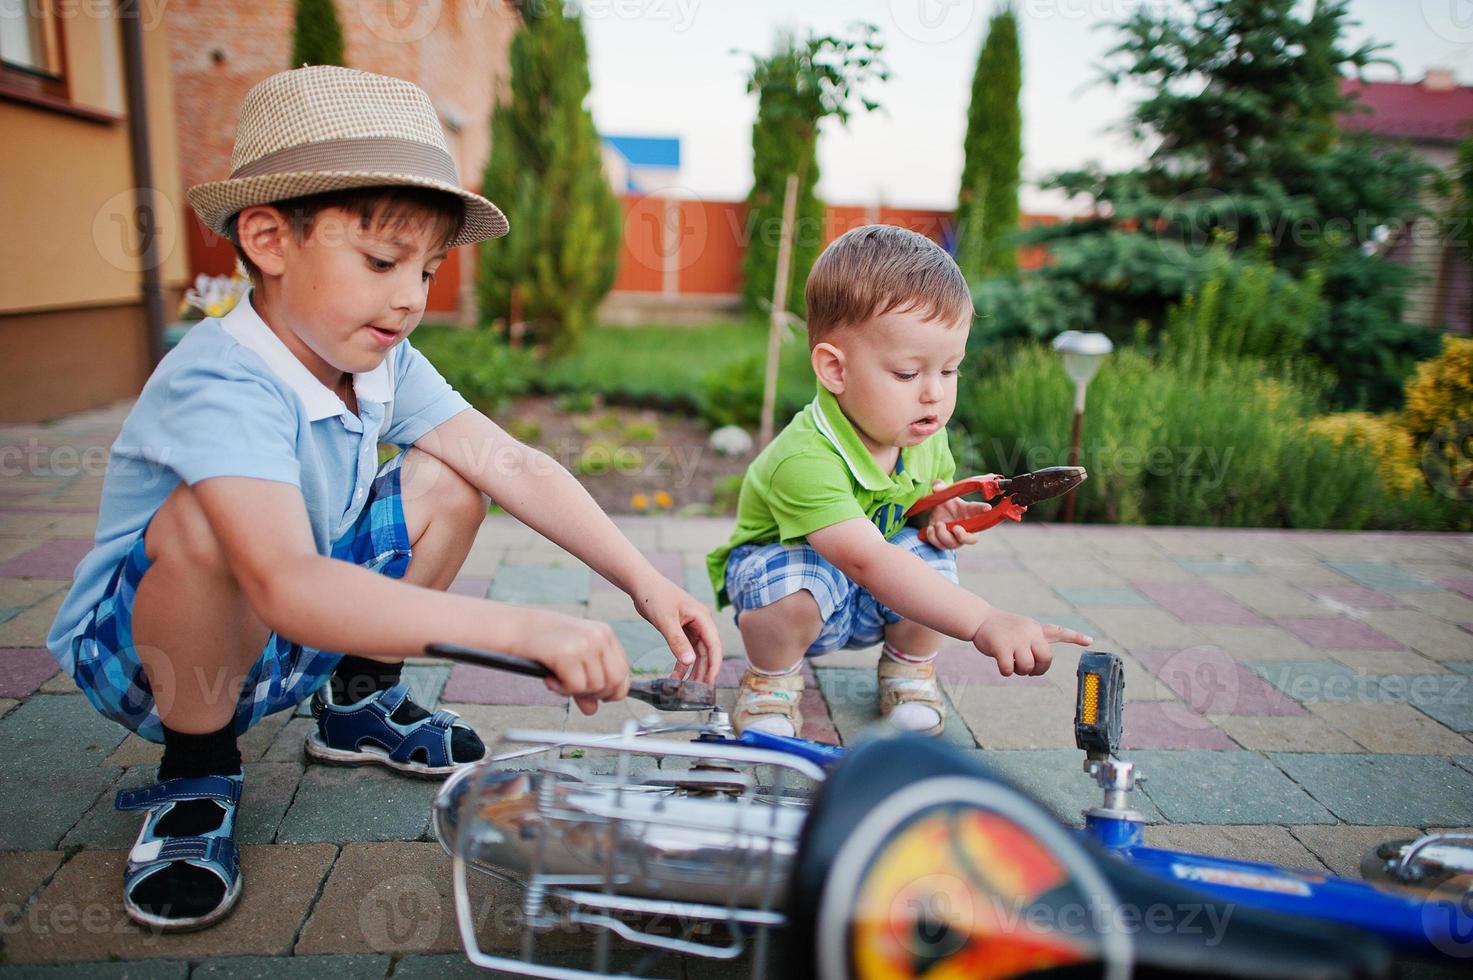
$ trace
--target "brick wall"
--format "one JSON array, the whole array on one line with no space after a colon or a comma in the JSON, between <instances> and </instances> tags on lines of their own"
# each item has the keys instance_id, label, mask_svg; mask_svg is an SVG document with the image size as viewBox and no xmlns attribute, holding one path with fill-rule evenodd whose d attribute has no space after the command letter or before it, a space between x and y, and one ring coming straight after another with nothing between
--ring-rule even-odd
<instances>
[{"instance_id":1,"label":"brick wall","mask_svg":"<svg viewBox=\"0 0 1473 980\"><path fill-rule=\"evenodd\" d=\"M440 112L442 124L458 119L459 133L447 126L447 139L463 185L476 190L489 152L489 126L494 88L504 89L509 72L507 52L518 20L503 0L446 0L427 4L412 0L337 0L337 13L344 30L345 60L349 66L404 78L424 88ZM273 3L229 3L218 0L171 0L166 15L171 46L182 184L179 199L187 186L228 176L238 106L252 84L289 66L294 5L284 0ZM475 250L458 248L443 267L431 292L430 309L446 314L457 309L463 284L468 291ZM225 273L234 266L233 250L190 215L189 236L191 273Z\"/></svg>"}]
</instances>

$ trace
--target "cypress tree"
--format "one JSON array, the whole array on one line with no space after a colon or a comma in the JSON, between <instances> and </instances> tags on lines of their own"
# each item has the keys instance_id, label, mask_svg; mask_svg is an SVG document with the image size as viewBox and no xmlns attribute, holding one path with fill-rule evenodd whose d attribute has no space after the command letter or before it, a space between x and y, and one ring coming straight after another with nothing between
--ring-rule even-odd
<instances>
[{"instance_id":1,"label":"cypress tree","mask_svg":"<svg viewBox=\"0 0 1473 980\"><path fill-rule=\"evenodd\" d=\"M483 320L520 314L529 337L556 352L570 350L595 318L597 306L615 281L622 225L621 208L603 168L600 141L586 103L590 90L586 42L580 16L566 13L561 4L529 0L520 6L523 23L510 48L510 99L496 108L491 127L492 150L484 173L483 191L506 212L512 230L505 238L483 243L477 290Z\"/></svg>"},{"instance_id":2,"label":"cypress tree","mask_svg":"<svg viewBox=\"0 0 1473 980\"><path fill-rule=\"evenodd\" d=\"M292 53L289 68L296 68L305 65L345 65L343 33L332 0L296 0Z\"/></svg>"},{"instance_id":3,"label":"cypress tree","mask_svg":"<svg viewBox=\"0 0 1473 980\"><path fill-rule=\"evenodd\" d=\"M1021 159L1021 64L1017 18L1012 4L1006 4L990 19L987 37L980 52L974 76L965 143L964 161L957 211L957 262L970 283L1016 269L1015 233L1018 225L1018 190Z\"/></svg>"},{"instance_id":4,"label":"cypress tree","mask_svg":"<svg viewBox=\"0 0 1473 980\"><path fill-rule=\"evenodd\" d=\"M754 56L748 91L758 94L758 112L753 127L753 186L747 200L747 228L749 233L743 263L743 301L749 312L766 312L773 298L787 175L798 174L799 184L790 278L787 292L789 309L800 316L806 315L803 286L824 242L824 205L814 192L820 175L816 152L819 122L828 115L846 123L855 98L866 112L878 106L859 92L863 85L872 79L883 82L889 75L879 56L882 48L874 25L858 24L856 37L810 36L801 42L789 33L779 34L772 55Z\"/></svg>"}]
</instances>

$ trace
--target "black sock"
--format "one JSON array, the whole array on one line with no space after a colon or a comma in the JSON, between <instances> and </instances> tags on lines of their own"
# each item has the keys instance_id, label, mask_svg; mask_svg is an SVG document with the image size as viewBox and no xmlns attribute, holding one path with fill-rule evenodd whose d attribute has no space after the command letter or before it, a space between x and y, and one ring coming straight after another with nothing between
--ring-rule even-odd
<instances>
[{"instance_id":1,"label":"black sock","mask_svg":"<svg viewBox=\"0 0 1473 980\"><path fill-rule=\"evenodd\" d=\"M150 875L133 889L133 901L149 913L168 918L188 918L203 914L218 906L225 893L224 883L214 873L194 866L176 862ZM232 721L216 732L201 734L181 733L164 726L165 747L158 774L160 780L211 775L235 775L241 772L241 758ZM224 819L224 808L213 799L177 802L158 822L155 832L164 836L193 836L219 829Z\"/></svg>"},{"instance_id":2,"label":"black sock","mask_svg":"<svg viewBox=\"0 0 1473 980\"><path fill-rule=\"evenodd\" d=\"M376 692L385 691L401 681L402 663L388 663L344 654L330 678L333 703L341 705L352 704ZM458 763L478 760L485 754L485 746L481 739L468 726L455 726L451 733L451 754L453 762ZM429 717L431 713L407 698L391 715L392 720L401 725L409 725Z\"/></svg>"},{"instance_id":3,"label":"black sock","mask_svg":"<svg viewBox=\"0 0 1473 980\"><path fill-rule=\"evenodd\" d=\"M343 705L355 703L377 692L385 691L400 682L403 664L398 662L390 663L349 655L343 655L330 678L332 698L333 703Z\"/></svg>"}]
</instances>

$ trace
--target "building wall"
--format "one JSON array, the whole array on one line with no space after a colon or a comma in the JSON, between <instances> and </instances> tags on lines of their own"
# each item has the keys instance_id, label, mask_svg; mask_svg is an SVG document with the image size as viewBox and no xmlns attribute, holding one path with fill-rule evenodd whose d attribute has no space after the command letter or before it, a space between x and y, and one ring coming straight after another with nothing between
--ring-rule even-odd
<instances>
[{"instance_id":1,"label":"building wall","mask_svg":"<svg viewBox=\"0 0 1473 980\"><path fill-rule=\"evenodd\" d=\"M479 190L489 151L489 127L494 93L504 91L509 79L509 46L519 20L503 0L447 0L437 3L339 1L336 6L344 34L344 59L347 66L408 79L426 90L440 113L462 185ZM236 124L236 110L252 84L289 66L294 6L291 2L235 4L211 0L171 0L167 15L175 69L175 89L180 118L191 122L180 134L182 188L228 176ZM430 310L452 315L469 295L475 259L474 246L455 249L431 291ZM188 223L190 265L195 272L224 275L235 266L234 249L202 226L191 213Z\"/></svg>"},{"instance_id":2,"label":"building wall","mask_svg":"<svg viewBox=\"0 0 1473 980\"><path fill-rule=\"evenodd\" d=\"M0 421L34 420L105 403L139 390L148 370L128 128L125 115L121 43L115 19L95 16L95 5L73 5L62 25L70 104L102 117L91 118L0 97L0 212L5 215L6 234L0 237L0 359ZM155 181L165 191L159 201L161 272L165 287L180 288L187 276L182 219L172 193L180 178L166 27L145 15L143 37L145 83Z\"/></svg>"}]
</instances>

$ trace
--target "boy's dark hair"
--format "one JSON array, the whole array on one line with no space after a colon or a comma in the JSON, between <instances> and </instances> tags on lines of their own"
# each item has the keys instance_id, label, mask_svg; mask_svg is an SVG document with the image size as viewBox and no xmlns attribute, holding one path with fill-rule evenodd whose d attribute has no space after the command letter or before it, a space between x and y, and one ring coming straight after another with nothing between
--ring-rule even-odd
<instances>
[{"instance_id":1,"label":"boy's dark hair","mask_svg":"<svg viewBox=\"0 0 1473 980\"><path fill-rule=\"evenodd\" d=\"M860 323L870 318L894 311L922 310L924 320L944 319L947 323L970 322L975 310L965 279L952 257L927 237L901 227L886 225L867 225L848 231L829 244L813 267L805 288L810 348L821 342L835 329Z\"/></svg>"},{"instance_id":2,"label":"boy's dark hair","mask_svg":"<svg viewBox=\"0 0 1473 980\"><path fill-rule=\"evenodd\" d=\"M434 241L447 244L459 234L464 221L464 205L456 196L435 189L394 185L337 190L289 199L271 204L285 215L292 231L299 242L310 238L317 215L328 208L339 208L358 218L360 230L383 234L409 227L428 230ZM260 285L260 271L239 245L237 213L227 220L225 233L252 283Z\"/></svg>"}]
</instances>

